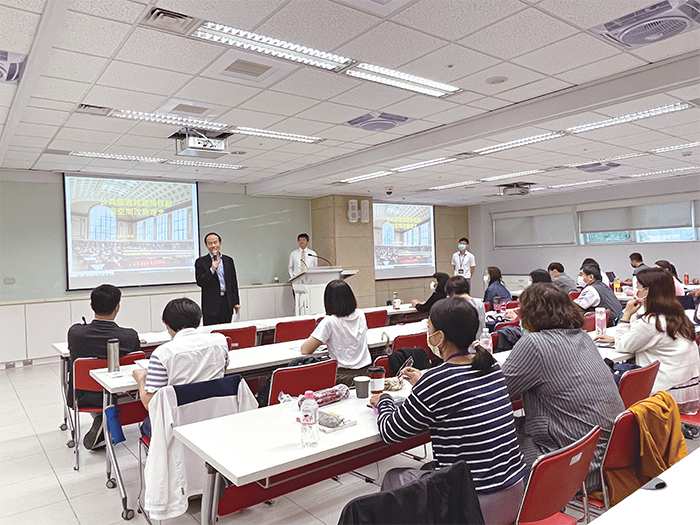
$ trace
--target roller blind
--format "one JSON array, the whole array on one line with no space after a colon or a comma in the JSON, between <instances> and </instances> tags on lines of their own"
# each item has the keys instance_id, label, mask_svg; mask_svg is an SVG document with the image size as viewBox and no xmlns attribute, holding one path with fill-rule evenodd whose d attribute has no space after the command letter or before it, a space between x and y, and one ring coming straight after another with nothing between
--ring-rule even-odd
<instances>
[{"instance_id":1,"label":"roller blind","mask_svg":"<svg viewBox=\"0 0 700 525\"><path fill-rule=\"evenodd\" d=\"M513 247L575 244L576 235L574 222L572 213L560 213L548 215L526 216L510 218L493 218L494 232L494 247Z\"/></svg>"},{"instance_id":2,"label":"roller blind","mask_svg":"<svg viewBox=\"0 0 700 525\"><path fill-rule=\"evenodd\" d=\"M695 214L694 222L696 227L700 228L700 200L697 200L693 201L694 206Z\"/></svg>"},{"instance_id":3,"label":"roller blind","mask_svg":"<svg viewBox=\"0 0 700 525\"><path fill-rule=\"evenodd\" d=\"M607 209L579 211L581 233L651 229L663 228L686 227L692 226L691 211L691 201L682 202L623 207Z\"/></svg>"}]
</instances>

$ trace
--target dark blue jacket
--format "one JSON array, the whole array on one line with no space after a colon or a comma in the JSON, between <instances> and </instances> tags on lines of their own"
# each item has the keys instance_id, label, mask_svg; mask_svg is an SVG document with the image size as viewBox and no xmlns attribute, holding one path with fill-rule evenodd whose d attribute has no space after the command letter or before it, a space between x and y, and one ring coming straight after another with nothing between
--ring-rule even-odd
<instances>
[{"instance_id":1,"label":"dark blue jacket","mask_svg":"<svg viewBox=\"0 0 700 525\"><path fill-rule=\"evenodd\" d=\"M493 281L487 288L484 295L484 303L490 303L493 309L492 301L494 297L499 297L504 298L509 301L513 298L510 293L503 284L502 282L498 281Z\"/></svg>"}]
</instances>

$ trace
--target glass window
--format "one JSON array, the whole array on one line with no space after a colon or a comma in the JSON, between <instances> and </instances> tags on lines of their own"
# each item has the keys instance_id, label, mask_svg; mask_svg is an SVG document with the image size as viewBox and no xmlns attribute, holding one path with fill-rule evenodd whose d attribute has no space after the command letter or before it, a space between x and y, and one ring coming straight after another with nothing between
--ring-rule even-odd
<instances>
[{"instance_id":1,"label":"glass window","mask_svg":"<svg viewBox=\"0 0 700 525\"><path fill-rule=\"evenodd\" d=\"M144 221L141 221L137 223L137 240L140 240L138 241L144 240Z\"/></svg>"},{"instance_id":2,"label":"glass window","mask_svg":"<svg viewBox=\"0 0 700 525\"><path fill-rule=\"evenodd\" d=\"M173 223L173 232L172 236L173 240L187 240L187 208L184 208L176 210L172 213Z\"/></svg>"},{"instance_id":3,"label":"glass window","mask_svg":"<svg viewBox=\"0 0 700 525\"><path fill-rule=\"evenodd\" d=\"M420 240L419 244L423 246L430 245L430 224L426 223L420 225L419 229L420 235Z\"/></svg>"},{"instance_id":4,"label":"glass window","mask_svg":"<svg viewBox=\"0 0 700 525\"><path fill-rule=\"evenodd\" d=\"M627 243L632 242L632 232L628 231L613 231L609 232L599 232L582 234L584 244L594 244L617 243Z\"/></svg>"},{"instance_id":5,"label":"glass window","mask_svg":"<svg viewBox=\"0 0 700 525\"><path fill-rule=\"evenodd\" d=\"M692 241L696 240L695 230L691 227L686 227L682 228L676 228L654 229L639 230L635 231L636 242L640 243L653 242L667 242L688 241Z\"/></svg>"},{"instance_id":6,"label":"glass window","mask_svg":"<svg viewBox=\"0 0 700 525\"><path fill-rule=\"evenodd\" d=\"M394 229L393 225L389 222L385 222L381 227L382 233L382 245L389 246L394 245Z\"/></svg>"},{"instance_id":7,"label":"glass window","mask_svg":"<svg viewBox=\"0 0 700 525\"><path fill-rule=\"evenodd\" d=\"M103 240L112 241L116 240L116 221L114 213L107 206L98 205L90 209L89 216L89 238L92 240Z\"/></svg>"},{"instance_id":8,"label":"glass window","mask_svg":"<svg viewBox=\"0 0 700 525\"><path fill-rule=\"evenodd\" d=\"M162 214L157 217L157 241L164 241L168 240L168 214Z\"/></svg>"},{"instance_id":9,"label":"glass window","mask_svg":"<svg viewBox=\"0 0 700 525\"><path fill-rule=\"evenodd\" d=\"M145 223L144 228L144 240L149 240L149 241L154 239L154 220L149 218L143 222Z\"/></svg>"}]
</instances>

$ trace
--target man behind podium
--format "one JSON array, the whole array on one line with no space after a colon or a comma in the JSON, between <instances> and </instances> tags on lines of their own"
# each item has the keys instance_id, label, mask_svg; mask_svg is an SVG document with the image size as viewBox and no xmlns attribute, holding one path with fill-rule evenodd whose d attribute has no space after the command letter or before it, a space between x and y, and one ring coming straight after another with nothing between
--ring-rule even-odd
<instances>
[{"instance_id":1,"label":"man behind podium","mask_svg":"<svg viewBox=\"0 0 700 525\"><path fill-rule=\"evenodd\" d=\"M299 248L290 253L288 269L290 277L291 278L308 269L309 268L318 266L318 261L316 252L308 248L309 240L309 236L305 233L299 234L297 239Z\"/></svg>"},{"instance_id":2,"label":"man behind podium","mask_svg":"<svg viewBox=\"0 0 700 525\"><path fill-rule=\"evenodd\" d=\"M68 332L67 339L70 357L69 386L67 404L72 407L73 395L73 380L72 373L74 361L79 358L93 357L107 360L107 340L114 338L119 339L120 349L120 356L140 350L139 336L135 330L118 326L114 320L120 308L121 291L113 285L103 284L93 290L90 297L91 301L90 305L95 314L94 319L90 324L84 322L72 325ZM99 433L102 420L101 413L95 417L91 430L85 435L84 444L87 449L97 448L105 442ZM78 390L76 395L80 407L102 407L102 392L98 392Z\"/></svg>"},{"instance_id":3,"label":"man behind podium","mask_svg":"<svg viewBox=\"0 0 700 525\"><path fill-rule=\"evenodd\" d=\"M203 317L203 325L209 325L227 323L231 322L233 312L238 312L240 308L240 303L235 265L231 257L221 254L221 238L217 233L211 232L205 236L204 241L209 253L199 258L195 263L196 283L201 289L201 306Z\"/></svg>"}]
</instances>

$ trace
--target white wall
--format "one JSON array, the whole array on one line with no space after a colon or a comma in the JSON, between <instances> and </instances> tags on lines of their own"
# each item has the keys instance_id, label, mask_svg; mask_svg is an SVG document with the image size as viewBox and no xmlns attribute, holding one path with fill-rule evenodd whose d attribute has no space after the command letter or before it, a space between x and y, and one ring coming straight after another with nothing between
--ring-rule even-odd
<instances>
[{"instance_id":1,"label":"white wall","mask_svg":"<svg viewBox=\"0 0 700 525\"><path fill-rule=\"evenodd\" d=\"M652 265L655 260L667 259L675 265L680 276L687 271L692 277L700 277L700 242L655 243L545 247L509 249L494 249L491 218L489 214L496 213L598 202L613 201L671 194L678 194L682 197L686 193L700 190L700 178L696 175L655 181L637 182L624 186L594 190L583 190L560 195L554 194L524 198L510 197L500 202L470 207L469 219L470 247L477 260L477 278L472 281L475 295L483 294L483 283L481 277L487 266L498 266L504 274L528 274L532 269L545 268L550 262L557 261L563 264L567 273L575 278L583 258L592 257L599 262L603 271L613 271L618 277L626 278L632 275L628 257L631 252L641 252L646 264Z\"/></svg>"}]
</instances>

